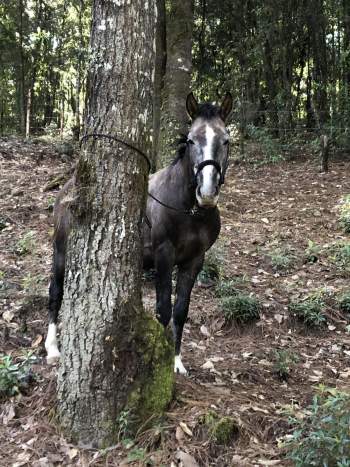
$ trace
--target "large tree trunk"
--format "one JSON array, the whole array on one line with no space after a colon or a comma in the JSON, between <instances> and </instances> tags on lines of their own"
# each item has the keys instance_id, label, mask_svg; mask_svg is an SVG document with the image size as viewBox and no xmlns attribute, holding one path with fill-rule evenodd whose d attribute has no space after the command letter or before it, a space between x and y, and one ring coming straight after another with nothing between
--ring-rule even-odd
<instances>
[{"instance_id":1,"label":"large tree trunk","mask_svg":"<svg viewBox=\"0 0 350 467\"><path fill-rule=\"evenodd\" d=\"M121 411L127 417L128 429L135 429L142 422L162 413L172 397L173 375L173 345L167 341L162 327L153 317L144 312L141 299L142 218L147 181L147 168L144 160L134 151L102 138L85 140L76 171L77 184L72 209L74 216L73 228L69 238L66 266L65 291L63 302L62 357L58 381L59 416L61 425L70 438L82 445L99 447L115 442L119 431L118 421ZM93 21L91 39L94 60L91 66L88 109L84 133L101 133L121 136L147 152L152 148L151 134L154 55L155 0L119 0L118 2L95 0L93 8Z\"/></svg>"},{"instance_id":2,"label":"large tree trunk","mask_svg":"<svg viewBox=\"0 0 350 467\"><path fill-rule=\"evenodd\" d=\"M174 146L179 133L187 133L187 123L188 119L185 106L186 98L189 92L192 67L192 56L191 52L193 28L193 0L171 0L166 14L167 42L167 59L165 80L163 93L159 145L158 166L166 166L174 157Z\"/></svg>"}]
</instances>

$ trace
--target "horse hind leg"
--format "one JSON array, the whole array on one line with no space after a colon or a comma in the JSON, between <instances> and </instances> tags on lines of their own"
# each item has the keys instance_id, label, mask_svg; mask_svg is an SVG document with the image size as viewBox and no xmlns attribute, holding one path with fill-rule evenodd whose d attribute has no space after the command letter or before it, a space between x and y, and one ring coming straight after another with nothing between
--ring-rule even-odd
<instances>
[{"instance_id":1,"label":"horse hind leg","mask_svg":"<svg viewBox=\"0 0 350 467\"><path fill-rule=\"evenodd\" d=\"M52 277L51 278L49 290L49 320L48 331L45 343L45 347L47 352L47 364L54 364L60 358L60 354L57 343L57 325L58 315L61 305L63 296L64 274L64 262L65 260L63 252L59 252L55 244L54 248Z\"/></svg>"},{"instance_id":2,"label":"horse hind leg","mask_svg":"<svg viewBox=\"0 0 350 467\"><path fill-rule=\"evenodd\" d=\"M181 355L181 344L184 325L187 319L191 293L195 280L203 265L204 256L201 256L184 265L179 266L177 283L176 288L176 297L173 314L173 327L175 343L175 353L174 372L187 375L187 371L182 362Z\"/></svg>"}]
</instances>

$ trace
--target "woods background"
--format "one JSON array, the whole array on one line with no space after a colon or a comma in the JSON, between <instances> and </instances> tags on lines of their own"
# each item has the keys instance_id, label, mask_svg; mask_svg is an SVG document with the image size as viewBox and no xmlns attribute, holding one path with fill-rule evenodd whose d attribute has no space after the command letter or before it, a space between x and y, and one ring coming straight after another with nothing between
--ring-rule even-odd
<instances>
[{"instance_id":1,"label":"woods background","mask_svg":"<svg viewBox=\"0 0 350 467\"><path fill-rule=\"evenodd\" d=\"M349 147L348 128L350 116L349 90L350 82L350 4L346 1L326 0L244 1L226 0L219 2L213 0L159 1L158 48L157 60L156 107L161 105L163 112L160 122L159 152L164 154L168 143L162 141L162 128L168 125L170 119L175 118L175 131L181 130L180 119L184 119L182 102L188 88L193 89L200 100L217 100L227 89L233 93L235 101L235 120L242 139L252 138L258 140L272 157L280 155L305 139L305 133L324 133L331 137L334 149L346 151ZM56 0L49 2L41 0L11 0L0 4L0 134L16 131L27 135L48 132L73 132L77 137L82 124L87 65L91 57L88 46L91 11L91 2L84 0ZM276 138L285 144L276 147Z\"/></svg>"}]
</instances>

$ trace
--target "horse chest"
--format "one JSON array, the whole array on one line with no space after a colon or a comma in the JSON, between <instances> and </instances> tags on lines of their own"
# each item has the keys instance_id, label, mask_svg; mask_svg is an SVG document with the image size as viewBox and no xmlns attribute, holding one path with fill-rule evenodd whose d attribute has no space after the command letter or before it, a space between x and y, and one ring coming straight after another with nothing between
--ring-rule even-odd
<instances>
[{"instance_id":1,"label":"horse chest","mask_svg":"<svg viewBox=\"0 0 350 467\"><path fill-rule=\"evenodd\" d=\"M175 245L175 263L180 263L185 262L197 256L203 255L205 251L210 248L217 238L220 230L220 224L216 223L208 225L202 225L194 221L186 224L177 229L177 235L174 243Z\"/></svg>"}]
</instances>

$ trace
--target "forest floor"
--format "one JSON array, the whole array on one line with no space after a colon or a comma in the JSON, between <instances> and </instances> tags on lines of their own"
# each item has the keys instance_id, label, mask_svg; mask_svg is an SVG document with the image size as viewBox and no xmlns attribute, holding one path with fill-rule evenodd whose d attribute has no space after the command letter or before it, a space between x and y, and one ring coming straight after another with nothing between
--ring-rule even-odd
<instances>
[{"instance_id":1,"label":"forest floor","mask_svg":"<svg viewBox=\"0 0 350 467\"><path fill-rule=\"evenodd\" d=\"M81 450L64 440L54 422L56 368L46 366L44 344L47 322L47 290L51 263L52 206L59 184L68 177L73 165L72 160L57 153L51 143L25 142L15 138L1 138L0 143L0 352L11 356L13 362L20 362L25 352L32 351L32 378L27 377L27 388L24 393L3 400L0 410L0 466L25 466L114 465L194 466L193 457L200 466L250 466L289 465L280 442L291 432L287 414L293 412L295 416L308 406L319 384L349 391L350 381L350 337L345 319L336 309L333 298L348 287L349 272L342 269L329 252L345 238L338 224L338 207L341 196L350 192L350 161L332 161L329 174L318 173L318 162L304 156L272 165L239 164L231 166L221 198L222 230L215 252L219 259L222 276L234 282L240 289L257 297L262 307L259 320L247 326L227 325L215 287L194 286L189 321L186 325L182 352L183 362L189 371L189 377L177 375L175 398L162 425L138 435L135 445L120 442L114 449L102 451ZM326 296L328 305L326 312L327 324L320 330L313 330L298 322L288 310L288 304L310 294ZM216 444L203 423L203 415L210 413L233 417L237 426L236 434L226 446ZM155 297L151 285L145 282L145 300L148 304ZM287 366L285 379L278 372L278 365ZM311 249L316 262L307 262ZM179 465L176 456L184 458Z\"/></svg>"}]
</instances>

